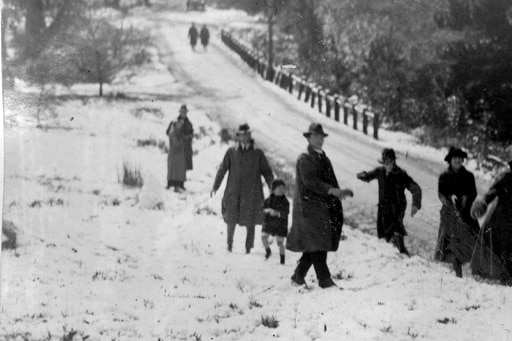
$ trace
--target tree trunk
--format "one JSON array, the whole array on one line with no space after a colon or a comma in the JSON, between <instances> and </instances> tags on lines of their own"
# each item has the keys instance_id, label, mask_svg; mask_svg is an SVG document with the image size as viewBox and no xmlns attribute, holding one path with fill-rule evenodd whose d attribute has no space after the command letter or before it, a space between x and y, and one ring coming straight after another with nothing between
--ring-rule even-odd
<instances>
[{"instance_id":1,"label":"tree trunk","mask_svg":"<svg viewBox=\"0 0 512 341\"><path fill-rule=\"evenodd\" d=\"M42 0L25 0L26 8L26 18L25 25L26 41L26 45L27 55L31 56L33 52L37 50L36 46L42 34L45 30L46 26L45 22L44 7Z\"/></svg>"},{"instance_id":2,"label":"tree trunk","mask_svg":"<svg viewBox=\"0 0 512 341\"><path fill-rule=\"evenodd\" d=\"M101 79L99 82L99 96L102 97L103 95L103 82Z\"/></svg>"}]
</instances>

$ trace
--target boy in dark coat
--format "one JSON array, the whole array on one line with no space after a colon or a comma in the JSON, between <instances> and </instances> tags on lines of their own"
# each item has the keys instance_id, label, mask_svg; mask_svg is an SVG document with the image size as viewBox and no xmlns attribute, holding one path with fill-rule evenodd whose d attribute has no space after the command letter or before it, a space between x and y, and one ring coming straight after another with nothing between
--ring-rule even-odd
<instances>
[{"instance_id":1,"label":"boy in dark coat","mask_svg":"<svg viewBox=\"0 0 512 341\"><path fill-rule=\"evenodd\" d=\"M329 288L337 285L332 281L327 262L327 253L338 249L343 223L343 210L341 200L354 195L351 189L340 189L331 163L322 148L326 136L321 125L313 122L309 127L308 131L302 134L308 139L308 149L298 157L296 168L296 184L293 202L292 223L286 242L286 249L295 252L303 252L291 280L294 285L306 285L305 278L310 268L314 267L318 281L318 285L322 288Z\"/></svg>"},{"instance_id":2,"label":"boy in dark coat","mask_svg":"<svg viewBox=\"0 0 512 341\"><path fill-rule=\"evenodd\" d=\"M280 264L285 264L285 248L284 243L288 230L288 219L290 203L284 194L285 188L285 184L282 180L278 179L272 182L272 192L269 197L265 200L263 205L264 219L262 231L262 241L266 251L265 258L268 259L271 254L269 239L270 236L275 236L279 247L280 255Z\"/></svg>"},{"instance_id":3,"label":"boy in dark coat","mask_svg":"<svg viewBox=\"0 0 512 341\"><path fill-rule=\"evenodd\" d=\"M383 165L369 172L364 171L357 174L357 178L368 183L374 179L378 179L379 193L378 211L377 222L377 233L379 239L385 238L387 242L392 242L399 249L400 253L410 255L404 244L404 237L407 233L403 223L407 202L405 195L405 187L411 192L413 199L411 211L411 216L414 216L421 207L421 198L422 194L421 189L417 183L407 174L407 172L396 165L396 156L394 150L386 148L382 151L382 159L378 161Z\"/></svg>"}]
</instances>

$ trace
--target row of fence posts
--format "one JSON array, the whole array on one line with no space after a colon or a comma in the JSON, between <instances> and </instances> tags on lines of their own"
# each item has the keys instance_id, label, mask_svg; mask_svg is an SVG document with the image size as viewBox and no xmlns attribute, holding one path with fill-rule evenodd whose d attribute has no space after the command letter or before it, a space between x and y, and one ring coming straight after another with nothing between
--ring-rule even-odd
<instances>
[{"instance_id":1,"label":"row of fence posts","mask_svg":"<svg viewBox=\"0 0 512 341\"><path fill-rule=\"evenodd\" d=\"M329 90L325 90L320 86L310 83L299 77L279 68L273 67L268 67L268 62L247 46L236 39L227 31L221 29L221 39L226 45L241 57L244 62L245 62L263 78L277 85L291 94L296 90L298 99L310 104L311 108L317 108L320 113L324 113L329 118L333 117L335 121L339 122L342 115L344 125L349 125L349 117L352 116L353 129L358 130L359 117L362 117L362 130L364 134L368 134L368 128L371 119L373 126L373 137L378 140L379 119L379 115L369 110L363 105L357 105L351 102L348 98L338 94L331 94Z\"/></svg>"}]
</instances>

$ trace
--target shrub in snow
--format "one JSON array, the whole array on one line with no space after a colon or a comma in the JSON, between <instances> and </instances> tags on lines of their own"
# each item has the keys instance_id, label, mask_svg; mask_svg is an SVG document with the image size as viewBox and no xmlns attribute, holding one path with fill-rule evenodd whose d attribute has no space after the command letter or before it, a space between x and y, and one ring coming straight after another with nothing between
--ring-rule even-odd
<instances>
[{"instance_id":1,"label":"shrub in snow","mask_svg":"<svg viewBox=\"0 0 512 341\"><path fill-rule=\"evenodd\" d=\"M6 220L2 220L2 250L11 249L16 249L17 245L18 229L12 222Z\"/></svg>"},{"instance_id":2,"label":"shrub in snow","mask_svg":"<svg viewBox=\"0 0 512 341\"><path fill-rule=\"evenodd\" d=\"M142 187L144 183L143 179L141 174L140 167L136 167L124 160L123 165L123 170L122 179L119 179L119 174L118 177L118 182L119 182L128 187Z\"/></svg>"},{"instance_id":3,"label":"shrub in snow","mask_svg":"<svg viewBox=\"0 0 512 341\"><path fill-rule=\"evenodd\" d=\"M276 328L279 326L279 322L276 318L275 316L262 316L261 321L262 325L268 328Z\"/></svg>"},{"instance_id":4,"label":"shrub in snow","mask_svg":"<svg viewBox=\"0 0 512 341\"><path fill-rule=\"evenodd\" d=\"M156 209L163 210L163 186L161 186L156 178L153 174L149 174L139 194L138 199L139 204L141 208L150 209Z\"/></svg>"}]
</instances>

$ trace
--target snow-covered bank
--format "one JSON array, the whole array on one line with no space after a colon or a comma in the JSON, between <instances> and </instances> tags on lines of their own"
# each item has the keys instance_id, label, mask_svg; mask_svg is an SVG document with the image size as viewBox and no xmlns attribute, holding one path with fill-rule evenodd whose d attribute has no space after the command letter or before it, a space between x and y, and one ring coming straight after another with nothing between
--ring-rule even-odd
<instances>
[{"instance_id":1,"label":"snow-covered bank","mask_svg":"<svg viewBox=\"0 0 512 341\"><path fill-rule=\"evenodd\" d=\"M96 99L84 86L72 89L81 98L64 100L56 104L56 117L43 120L44 129L35 129L33 121L15 107L8 108L6 120L10 123L5 132L5 183L4 206L5 218L14 222L23 232L18 250L2 252L1 281L0 339L35 340L271 340L506 340L511 338L512 288L478 282L465 272L463 280L456 278L448 267L418 257L402 258L392 246L349 226L344 227L346 237L337 253L330 253L328 260L334 279L343 290L318 288L313 270L306 279L311 289L292 287L289 279L299 254L288 253L286 265L279 265L275 243L272 257L265 262L258 227L256 249L247 256L243 247L244 228L237 227L233 254L225 250L225 226L220 215L221 189L213 199L209 195L216 168L228 146L220 143L218 123L212 121L206 111L189 101L195 90L177 81L159 64L153 69L142 70L125 89L120 83L116 89L129 95L127 99ZM157 144L167 139L164 133L169 120L176 117L181 102L189 102L189 116L196 129L194 170L188 174L187 191L181 195L165 190L166 156ZM147 187L140 190L123 188L117 181L124 160L141 167L143 176L154 195L147 196ZM138 142L154 140L158 146L141 147ZM161 200L165 210L147 209ZM274 130L287 133L276 119Z\"/></svg>"}]
</instances>

